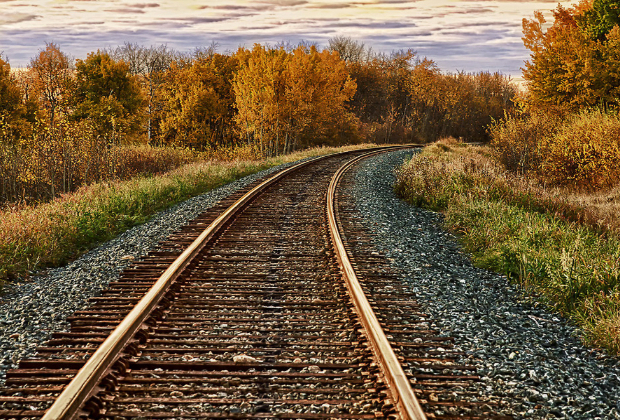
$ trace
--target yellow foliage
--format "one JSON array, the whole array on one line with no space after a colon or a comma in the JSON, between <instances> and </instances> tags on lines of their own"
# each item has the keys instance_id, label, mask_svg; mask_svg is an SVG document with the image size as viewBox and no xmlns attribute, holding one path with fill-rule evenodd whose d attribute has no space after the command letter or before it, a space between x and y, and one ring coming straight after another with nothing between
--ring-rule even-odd
<instances>
[{"instance_id":1,"label":"yellow foliage","mask_svg":"<svg viewBox=\"0 0 620 420\"><path fill-rule=\"evenodd\" d=\"M529 83L529 98L532 105L543 108L550 105L570 106L573 110L600 105L619 105L618 94L620 87L620 55L618 51L619 31L617 24L600 38L592 38L592 23L587 19L596 3L589 0L582 0L579 4L571 8L564 8L560 4L554 12L554 20L549 28L545 31L546 21L541 12L536 12L534 19L523 19L523 40L525 45L531 52L531 58L525 65L523 72L524 77Z\"/></svg>"},{"instance_id":2,"label":"yellow foliage","mask_svg":"<svg viewBox=\"0 0 620 420\"><path fill-rule=\"evenodd\" d=\"M330 137L339 136L334 131L334 127L344 126L350 119L344 104L354 96L356 84L351 80L346 65L335 52L324 51L319 52L313 47L308 48L301 46L289 53L284 48L272 49L256 44L252 50L240 49L237 54L240 67L233 80L236 105L238 112L236 119L239 129L248 144L255 143L263 154L270 156L289 152L301 146L329 143Z\"/></svg>"},{"instance_id":3,"label":"yellow foliage","mask_svg":"<svg viewBox=\"0 0 620 420\"><path fill-rule=\"evenodd\" d=\"M544 113L536 112L524 118L508 118L497 122L490 127L491 143L495 157L503 164L505 168L511 171L523 174L538 170L542 158L540 154L539 145L541 139L550 137L558 130L563 121L560 115L552 113Z\"/></svg>"},{"instance_id":4,"label":"yellow foliage","mask_svg":"<svg viewBox=\"0 0 620 420\"><path fill-rule=\"evenodd\" d=\"M70 121L62 114L57 114L54 125L38 124L32 135L20 138L15 142L0 141L0 203L10 201L27 202L51 199L61 194L74 191L81 186L110 179L127 179L139 174L163 172L200 158L194 152L170 149L159 149L146 146L114 146L106 137L100 136L90 120L78 122ZM4 132L2 119L0 119L0 133Z\"/></svg>"},{"instance_id":5,"label":"yellow foliage","mask_svg":"<svg viewBox=\"0 0 620 420\"><path fill-rule=\"evenodd\" d=\"M580 113L572 117L561 127L557 134L542 139L539 148L539 152L542 158L539 170L539 176L557 185L566 185L582 190L590 191L613 187L620 181L620 125L620 116L612 114L606 114L598 111Z\"/></svg>"},{"instance_id":6,"label":"yellow foliage","mask_svg":"<svg viewBox=\"0 0 620 420\"><path fill-rule=\"evenodd\" d=\"M537 112L518 118L509 118L491 126L492 144L495 157L510 171L536 176L543 184L569 187L578 191L593 191L615 187L620 181L620 116L616 113L597 110L585 111L578 114L568 114L565 110L556 112Z\"/></svg>"}]
</instances>

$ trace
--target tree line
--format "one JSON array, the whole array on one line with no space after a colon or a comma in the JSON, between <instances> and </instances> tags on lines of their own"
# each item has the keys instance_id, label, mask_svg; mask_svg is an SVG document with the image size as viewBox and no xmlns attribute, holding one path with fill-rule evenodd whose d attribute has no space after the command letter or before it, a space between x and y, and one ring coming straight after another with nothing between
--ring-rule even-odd
<instances>
[{"instance_id":1,"label":"tree line","mask_svg":"<svg viewBox=\"0 0 620 420\"><path fill-rule=\"evenodd\" d=\"M200 48L190 53L180 53L164 45L147 47L131 43L90 53L86 58L73 60L55 44L49 43L33 58L25 69L12 72L7 60L0 59L0 201L50 198L88 183L121 176L128 165L125 150L128 145L145 144L156 147L172 147L206 154L225 149L250 148L258 156L272 156L315 145L337 145L360 142L427 142L445 136L454 136L473 141L487 141L486 125L512 111L516 90L508 78L498 73L444 74L432 60L418 57L412 50L389 54L375 53L363 44L349 38L332 38L326 48L308 44L267 46L258 44L229 53L219 53L214 46Z\"/></svg>"}]
</instances>

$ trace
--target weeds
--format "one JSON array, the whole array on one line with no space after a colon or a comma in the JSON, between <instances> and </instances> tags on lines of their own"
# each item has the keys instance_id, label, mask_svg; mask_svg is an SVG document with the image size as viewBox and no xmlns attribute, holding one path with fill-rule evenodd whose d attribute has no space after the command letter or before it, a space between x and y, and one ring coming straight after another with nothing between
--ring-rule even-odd
<instances>
[{"instance_id":1,"label":"weeds","mask_svg":"<svg viewBox=\"0 0 620 420\"><path fill-rule=\"evenodd\" d=\"M491 151L486 148L461 147L443 143L430 147L422 153L415 156L398 171L396 191L409 202L445 213L446 227L459 234L466 250L471 253L476 265L506 274L510 279L539 297L551 307L570 318L582 328L584 343L603 348L615 354L620 354L620 243L617 221L611 222L614 215L608 214L608 224L595 221L594 215L600 215L599 210L582 205L594 201L582 193L580 201L558 189L543 188L531 180L510 173L491 159Z\"/></svg>"},{"instance_id":2,"label":"weeds","mask_svg":"<svg viewBox=\"0 0 620 420\"><path fill-rule=\"evenodd\" d=\"M66 194L51 202L0 211L0 271L0 282L26 276L31 272L40 268L60 265L80 255L92 247L109 239L137 224L144 222L156 212L189 198L213 189L239 178L276 165L308 157L368 146L361 145L341 148L316 148L286 156L260 161L243 160L228 162L217 162L213 161L188 164L162 175L141 176L127 181L104 182L81 188L74 193Z\"/></svg>"}]
</instances>

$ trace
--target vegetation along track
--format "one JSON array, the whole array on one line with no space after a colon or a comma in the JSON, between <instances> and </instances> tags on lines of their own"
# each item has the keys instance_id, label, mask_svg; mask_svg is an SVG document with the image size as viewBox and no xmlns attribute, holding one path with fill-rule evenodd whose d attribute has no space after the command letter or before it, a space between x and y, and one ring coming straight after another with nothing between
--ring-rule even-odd
<instances>
[{"instance_id":1,"label":"vegetation along track","mask_svg":"<svg viewBox=\"0 0 620 420\"><path fill-rule=\"evenodd\" d=\"M207 211L131 266L98 297L92 298L92 306L71 316L71 331L54 334L33 359L22 360L18 368L7 373L6 387L0 395L0 418L205 418L446 418L456 416L469 419L494 417L492 405L476 403L476 395L467 392L467 384L478 379L471 367L455 365L450 338L438 336L404 284L391 272L386 261L372 249L370 237L356 221L343 187L326 195L329 186L336 188L344 172L333 173L346 162L367 152L357 151L318 159L282 172L264 183L259 181ZM325 196L338 204L326 211ZM341 235L345 245L336 245ZM351 258L352 267L342 266ZM339 233L329 231L339 225Z\"/></svg>"}]
</instances>

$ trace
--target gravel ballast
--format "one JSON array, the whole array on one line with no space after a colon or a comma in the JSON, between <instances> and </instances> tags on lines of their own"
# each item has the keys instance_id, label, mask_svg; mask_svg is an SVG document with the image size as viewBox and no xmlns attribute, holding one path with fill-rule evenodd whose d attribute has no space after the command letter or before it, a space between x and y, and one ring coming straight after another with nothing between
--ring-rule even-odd
<instances>
[{"instance_id":1,"label":"gravel ballast","mask_svg":"<svg viewBox=\"0 0 620 420\"><path fill-rule=\"evenodd\" d=\"M358 208L369 229L376 234L376 245L392 262L417 294L419 302L434 319L435 327L445 335L455 337L456 346L468 355L467 362L476 364L483 380L478 387L482 395L491 394L501 397L512 415L520 419L620 419L620 360L583 347L578 338L578 331L565 320L528 298L502 275L473 267L468 256L461 251L455 237L441 228L442 219L440 214L413 207L400 200L393 192L394 168L402 164L412 152L395 152L368 159L360 164L356 173L353 194Z\"/></svg>"},{"instance_id":2,"label":"gravel ballast","mask_svg":"<svg viewBox=\"0 0 620 420\"><path fill-rule=\"evenodd\" d=\"M87 308L90 304L86 299L95 296L112 281L117 280L120 274L132 261L145 255L161 241L221 200L259 178L291 165L287 163L248 176L214 190L181 203L159 213L148 221L125 232L116 238L96 248L64 267L49 270L24 282L11 284L5 288L5 293L0 299L0 387L4 384L6 370L17 367L17 363L20 359L34 355L36 347L42 344L54 332L69 330L69 324L64 320L76 311Z\"/></svg>"},{"instance_id":3,"label":"gravel ballast","mask_svg":"<svg viewBox=\"0 0 620 420\"><path fill-rule=\"evenodd\" d=\"M481 396L490 393L501 397L515 418L620 419L620 365L619 360L585 348L578 340L577 331L564 320L527 298L503 276L473 267L467 255L461 252L455 237L441 229L441 215L413 207L398 199L393 192L394 170L412 152L394 152L366 160L358 167L353 193L359 210L368 228L376 234L376 248L385 253L417 294L419 302L434 319L434 326L445 335L455 337L457 347L468 355L467 363L475 363L483 380L479 385ZM66 317L89 306L87 299L98 294L109 282L117 279L122 270L186 223L225 197L260 177L286 166L282 165L242 179L180 204L155 216L148 222L132 229L92 251L65 267L51 270L26 282L12 285L0 300L0 387L3 383L6 370L15 367L18 360L33 355L35 348L46 340L51 333L68 329Z\"/></svg>"}]
</instances>

